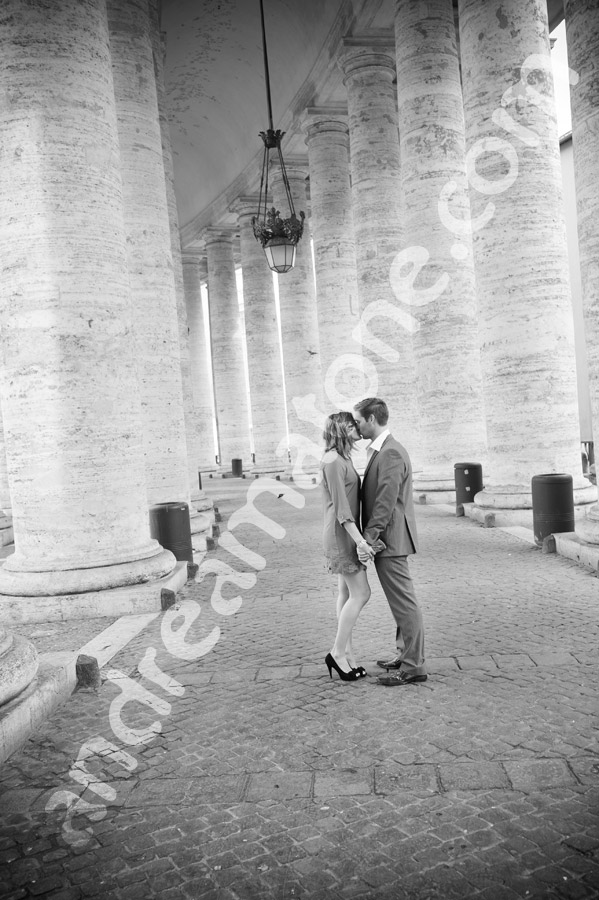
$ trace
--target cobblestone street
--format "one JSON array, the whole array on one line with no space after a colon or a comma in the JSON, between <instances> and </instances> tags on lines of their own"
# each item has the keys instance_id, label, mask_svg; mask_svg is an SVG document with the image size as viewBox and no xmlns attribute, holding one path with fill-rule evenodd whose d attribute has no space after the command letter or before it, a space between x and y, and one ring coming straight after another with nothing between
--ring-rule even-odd
<instances>
[{"instance_id":1,"label":"cobblestone street","mask_svg":"<svg viewBox=\"0 0 599 900\"><path fill-rule=\"evenodd\" d=\"M599 581L590 571L497 529L487 529L436 506L417 506L421 551L410 563L426 624L428 682L394 689L377 685L375 659L394 654L392 617L372 569L373 594L356 628L355 647L370 677L352 684L329 679L324 660L335 633L335 577L325 573L321 549L321 491L301 491L286 481L213 480L206 486L222 514L220 546L204 558L198 577L179 593L176 607L155 617L103 670L101 688L75 692L0 770L0 896L5 900L30 897L237 900L427 899L599 898L599 806L598 691ZM256 492L254 522L243 510L249 488ZM81 647L90 636L90 622L81 623ZM114 620L93 620L97 634Z\"/></svg>"}]
</instances>

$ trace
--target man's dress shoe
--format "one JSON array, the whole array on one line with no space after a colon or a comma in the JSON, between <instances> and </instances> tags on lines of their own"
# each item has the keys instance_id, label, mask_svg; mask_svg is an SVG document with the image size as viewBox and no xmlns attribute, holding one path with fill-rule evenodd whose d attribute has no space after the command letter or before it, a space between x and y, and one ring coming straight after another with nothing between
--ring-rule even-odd
<instances>
[{"instance_id":1,"label":"man's dress shoe","mask_svg":"<svg viewBox=\"0 0 599 900\"><path fill-rule=\"evenodd\" d=\"M393 675L383 676L378 676L377 680L379 684L386 686L401 686L417 682L422 682L426 681L428 676L425 674L410 674L409 671L401 670Z\"/></svg>"},{"instance_id":2,"label":"man's dress shoe","mask_svg":"<svg viewBox=\"0 0 599 900\"><path fill-rule=\"evenodd\" d=\"M389 660L377 660L377 664L378 666L387 670L392 669L399 669L401 665L401 658L398 656Z\"/></svg>"}]
</instances>

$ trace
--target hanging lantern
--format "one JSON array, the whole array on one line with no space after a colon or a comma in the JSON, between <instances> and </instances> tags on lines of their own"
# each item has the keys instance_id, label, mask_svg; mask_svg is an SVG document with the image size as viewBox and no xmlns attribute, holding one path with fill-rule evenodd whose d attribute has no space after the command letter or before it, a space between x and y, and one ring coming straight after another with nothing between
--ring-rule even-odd
<instances>
[{"instance_id":1,"label":"hanging lantern","mask_svg":"<svg viewBox=\"0 0 599 900\"><path fill-rule=\"evenodd\" d=\"M265 79L269 120L269 129L265 132L259 132L264 144L264 149L258 209L257 215L253 217L252 222L255 237L262 244L269 267L275 272L282 274L290 270L295 265L296 247L303 234L305 214L301 211L298 218L295 212L281 147L281 141L285 132L275 131L273 125L269 75L263 7L263 0L260 0ZM281 217L281 211L273 207L267 209L269 182L270 150L277 151L289 213L288 217Z\"/></svg>"}]
</instances>

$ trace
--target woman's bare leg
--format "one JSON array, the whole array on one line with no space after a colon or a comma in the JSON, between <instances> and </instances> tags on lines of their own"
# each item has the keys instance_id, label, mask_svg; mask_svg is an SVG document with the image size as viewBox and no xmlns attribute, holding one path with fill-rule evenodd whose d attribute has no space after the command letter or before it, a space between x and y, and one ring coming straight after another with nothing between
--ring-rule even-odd
<instances>
[{"instance_id":1,"label":"woman's bare leg","mask_svg":"<svg viewBox=\"0 0 599 900\"><path fill-rule=\"evenodd\" d=\"M347 658L348 646L352 647L351 642L352 630L362 609L370 597L370 589L365 569L354 573L340 576L340 583L337 603L338 623L337 634L331 652L338 664L345 672L349 672L352 668ZM345 584L345 591L341 587L341 578Z\"/></svg>"},{"instance_id":2,"label":"woman's bare leg","mask_svg":"<svg viewBox=\"0 0 599 900\"><path fill-rule=\"evenodd\" d=\"M349 600L349 590L347 585L343 576L339 574L338 579L338 588L337 605L336 607L338 620L344 605ZM349 664L352 668L356 668L356 660L353 648L352 635L350 633L345 650L345 656Z\"/></svg>"}]
</instances>

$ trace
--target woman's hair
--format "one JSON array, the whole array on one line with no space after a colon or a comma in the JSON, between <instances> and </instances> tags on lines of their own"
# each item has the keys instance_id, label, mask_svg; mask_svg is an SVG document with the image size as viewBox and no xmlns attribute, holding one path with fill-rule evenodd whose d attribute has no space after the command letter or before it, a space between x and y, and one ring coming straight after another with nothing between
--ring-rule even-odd
<instances>
[{"instance_id":1,"label":"woman's hair","mask_svg":"<svg viewBox=\"0 0 599 900\"><path fill-rule=\"evenodd\" d=\"M353 441L350 435L352 427L355 427L355 420L353 416L350 412L342 411L328 416L324 425L323 436L326 451L335 450L341 456L348 459L353 445Z\"/></svg>"}]
</instances>

